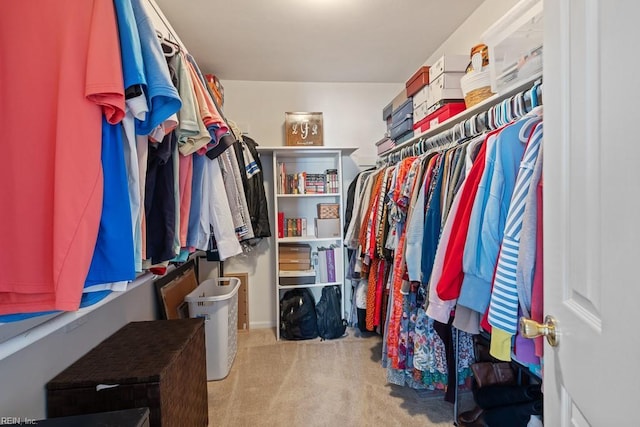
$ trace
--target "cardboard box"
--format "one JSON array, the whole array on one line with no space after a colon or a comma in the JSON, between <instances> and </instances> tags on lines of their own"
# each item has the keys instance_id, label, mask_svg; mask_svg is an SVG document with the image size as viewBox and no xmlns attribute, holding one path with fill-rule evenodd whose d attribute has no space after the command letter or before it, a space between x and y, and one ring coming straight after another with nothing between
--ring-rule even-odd
<instances>
[{"instance_id":1,"label":"cardboard box","mask_svg":"<svg viewBox=\"0 0 640 427\"><path fill-rule=\"evenodd\" d=\"M465 102L452 102L444 105L434 112L430 114L420 121L414 124L414 130L421 132L425 132L430 129L436 126L466 109Z\"/></svg>"},{"instance_id":2,"label":"cardboard box","mask_svg":"<svg viewBox=\"0 0 640 427\"><path fill-rule=\"evenodd\" d=\"M383 109L383 121L386 121L391 118L393 109L393 106L391 102L390 101Z\"/></svg>"},{"instance_id":3,"label":"cardboard box","mask_svg":"<svg viewBox=\"0 0 640 427\"><path fill-rule=\"evenodd\" d=\"M429 84L429 66L422 66L406 83L406 89L407 97L411 97L425 86Z\"/></svg>"},{"instance_id":4,"label":"cardboard box","mask_svg":"<svg viewBox=\"0 0 640 427\"><path fill-rule=\"evenodd\" d=\"M413 103L412 98L408 98L401 106L393 111L392 116L392 127L393 127L409 118L411 118L413 113Z\"/></svg>"},{"instance_id":5,"label":"cardboard box","mask_svg":"<svg viewBox=\"0 0 640 427\"><path fill-rule=\"evenodd\" d=\"M323 146L323 117L321 112L285 112L285 126L286 138L285 142L287 146Z\"/></svg>"},{"instance_id":6,"label":"cardboard box","mask_svg":"<svg viewBox=\"0 0 640 427\"><path fill-rule=\"evenodd\" d=\"M458 99L462 100L463 96L460 84L460 80L464 74L462 73L443 73L430 84L429 94L427 103L429 107L442 100L449 100Z\"/></svg>"},{"instance_id":7,"label":"cardboard box","mask_svg":"<svg viewBox=\"0 0 640 427\"><path fill-rule=\"evenodd\" d=\"M309 270L311 267L310 259L306 259L308 260L298 260L301 261L305 261L303 262L280 262L279 265L279 270L292 271L305 270Z\"/></svg>"},{"instance_id":8,"label":"cardboard box","mask_svg":"<svg viewBox=\"0 0 640 427\"><path fill-rule=\"evenodd\" d=\"M406 89L404 89L391 101L392 107L392 111L396 110L407 100Z\"/></svg>"},{"instance_id":9,"label":"cardboard box","mask_svg":"<svg viewBox=\"0 0 640 427\"><path fill-rule=\"evenodd\" d=\"M288 243L286 244L280 244L278 247L279 253L282 254L287 252L300 253L305 253L310 255L311 251L311 247L309 244L297 243Z\"/></svg>"},{"instance_id":10,"label":"cardboard box","mask_svg":"<svg viewBox=\"0 0 640 427\"><path fill-rule=\"evenodd\" d=\"M279 271L279 284L283 286L291 285L316 284L316 273L314 269L308 269L310 270L296 271Z\"/></svg>"},{"instance_id":11,"label":"cardboard box","mask_svg":"<svg viewBox=\"0 0 640 427\"><path fill-rule=\"evenodd\" d=\"M443 73L464 73L470 62L470 58L468 54L457 54L451 55L445 54L434 63L429 70L429 78L430 84Z\"/></svg>"},{"instance_id":12,"label":"cardboard box","mask_svg":"<svg viewBox=\"0 0 640 427\"><path fill-rule=\"evenodd\" d=\"M428 115L428 107L429 86L425 86L413 95L413 123L415 124L419 122L423 119Z\"/></svg>"},{"instance_id":13,"label":"cardboard box","mask_svg":"<svg viewBox=\"0 0 640 427\"><path fill-rule=\"evenodd\" d=\"M340 237L341 233L340 226L340 222L339 218L324 219L322 218L315 218L315 229L316 237L323 238L336 237Z\"/></svg>"},{"instance_id":14,"label":"cardboard box","mask_svg":"<svg viewBox=\"0 0 640 427\"><path fill-rule=\"evenodd\" d=\"M425 86L415 94L412 98L413 106L414 110L419 106L425 102L427 101L429 92L429 86Z\"/></svg>"},{"instance_id":15,"label":"cardboard box","mask_svg":"<svg viewBox=\"0 0 640 427\"><path fill-rule=\"evenodd\" d=\"M377 142L376 143L377 154L380 155L389 150L395 147L395 142L391 139L388 137L384 137L384 138Z\"/></svg>"},{"instance_id":16,"label":"cardboard box","mask_svg":"<svg viewBox=\"0 0 640 427\"><path fill-rule=\"evenodd\" d=\"M311 256L311 246L308 244L281 244L278 251L280 265L281 264L286 263L290 264L297 263L309 264Z\"/></svg>"},{"instance_id":17,"label":"cardboard box","mask_svg":"<svg viewBox=\"0 0 640 427\"><path fill-rule=\"evenodd\" d=\"M428 115L428 110L427 101L424 101L424 102L414 108L413 120L414 126L417 122L418 123ZM414 128L415 130L415 125Z\"/></svg>"},{"instance_id":18,"label":"cardboard box","mask_svg":"<svg viewBox=\"0 0 640 427\"><path fill-rule=\"evenodd\" d=\"M391 139L396 141L400 138L413 130L413 119L411 115L404 120L396 124L391 128L390 135Z\"/></svg>"},{"instance_id":19,"label":"cardboard box","mask_svg":"<svg viewBox=\"0 0 640 427\"><path fill-rule=\"evenodd\" d=\"M301 257L291 257L290 254L283 254L287 257L283 258L279 258L279 264L309 264L311 260L309 256Z\"/></svg>"},{"instance_id":20,"label":"cardboard box","mask_svg":"<svg viewBox=\"0 0 640 427\"><path fill-rule=\"evenodd\" d=\"M408 132L407 133L395 140L397 146L398 145L402 144L405 142L413 138L414 136L414 132L413 130Z\"/></svg>"},{"instance_id":21,"label":"cardboard box","mask_svg":"<svg viewBox=\"0 0 640 427\"><path fill-rule=\"evenodd\" d=\"M308 262L310 259L310 253L290 252L282 252L284 253L279 253L279 262L283 263L284 262L297 262L300 260L305 260Z\"/></svg>"},{"instance_id":22,"label":"cardboard box","mask_svg":"<svg viewBox=\"0 0 640 427\"><path fill-rule=\"evenodd\" d=\"M333 218L339 218L339 204L335 203L318 203L317 206L317 214L318 218L324 219Z\"/></svg>"}]
</instances>

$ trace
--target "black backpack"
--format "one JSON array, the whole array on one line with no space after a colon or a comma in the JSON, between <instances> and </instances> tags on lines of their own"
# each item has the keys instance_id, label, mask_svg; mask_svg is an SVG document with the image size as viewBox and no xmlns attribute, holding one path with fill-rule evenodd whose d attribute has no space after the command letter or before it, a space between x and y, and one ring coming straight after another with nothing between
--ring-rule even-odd
<instances>
[{"instance_id":1,"label":"black backpack","mask_svg":"<svg viewBox=\"0 0 640 427\"><path fill-rule=\"evenodd\" d=\"M331 286L325 286L322 290L322 295L316 307L318 333L322 339L333 339L341 337L345 334L347 324L346 320L342 319L341 312L341 291L339 286L335 285Z\"/></svg>"},{"instance_id":2,"label":"black backpack","mask_svg":"<svg viewBox=\"0 0 640 427\"><path fill-rule=\"evenodd\" d=\"M313 339L318 337L318 332L315 305L315 300L309 289L304 288L300 289L293 289L286 292L280 302L280 336L289 340L298 340Z\"/></svg>"}]
</instances>

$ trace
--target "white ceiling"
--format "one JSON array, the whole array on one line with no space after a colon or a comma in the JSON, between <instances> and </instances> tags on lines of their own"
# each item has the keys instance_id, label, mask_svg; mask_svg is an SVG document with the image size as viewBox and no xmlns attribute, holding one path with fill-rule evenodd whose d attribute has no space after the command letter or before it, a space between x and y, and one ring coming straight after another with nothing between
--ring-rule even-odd
<instances>
[{"instance_id":1,"label":"white ceiling","mask_svg":"<svg viewBox=\"0 0 640 427\"><path fill-rule=\"evenodd\" d=\"M481 4L482 0L206 0L156 0L181 40L205 72L215 74L222 80L331 82L379 82L396 83L405 82L471 13Z\"/></svg>"}]
</instances>

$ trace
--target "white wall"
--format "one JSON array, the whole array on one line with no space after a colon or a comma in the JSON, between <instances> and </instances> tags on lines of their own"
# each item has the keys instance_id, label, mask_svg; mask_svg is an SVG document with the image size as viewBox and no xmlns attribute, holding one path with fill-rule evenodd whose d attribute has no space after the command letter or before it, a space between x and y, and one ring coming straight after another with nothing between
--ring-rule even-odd
<instances>
[{"instance_id":1,"label":"white wall","mask_svg":"<svg viewBox=\"0 0 640 427\"><path fill-rule=\"evenodd\" d=\"M431 65L440 57L445 53L452 54L470 54L470 51L473 46L482 42L481 36L487 29L510 9L517 4L519 0L485 0L461 26L424 62L424 65Z\"/></svg>"},{"instance_id":2,"label":"white wall","mask_svg":"<svg viewBox=\"0 0 640 427\"><path fill-rule=\"evenodd\" d=\"M262 146L270 147L284 145L284 113L288 111L322 111L324 120L324 146L355 146L361 148L352 155L352 161L344 161L344 178L346 186L358 170L357 164L368 165L375 163L376 156L374 143L381 138L386 128L380 112L404 87L404 83L391 84L355 83L264 82L227 80L222 82L225 90L225 115L233 120ZM252 253L240 256L225 262L225 272L249 272L249 310L251 328L275 326L274 268L275 256L271 248L272 241L266 239ZM472 46L479 43L484 32L488 28L518 2L518 0L486 0L423 64L430 65L444 53L469 53ZM268 198L272 191L271 183L272 177L271 157L264 157L262 161L265 172L265 184ZM270 217L273 232L273 212L270 205Z\"/></svg>"},{"instance_id":3,"label":"white wall","mask_svg":"<svg viewBox=\"0 0 640 427\"><path fill-rule=\"evenodd\" d=\"M130 321L154 320L158 318L157 300L152 275L146 274L134 282L126 293L114 293L107 297L108 302L102 301L90 307L74 312L66 312L33 329L0 344L0 417L17 417L35 419L43 419L46 415L46 383L102 341Z\"/></svg>"},{"instance_id":4,"label":"white wall","mask_svg":"<svg viewBox=\"0 0 640 427\"><path fill-rule=\"evenodd\" d=\"M256 82L250 81L223 81L225 96L224 112L227 117L235 122L261 146L268 147L283 146L285 111L317 111L323 113L324 133L324 145L330 147L362 147L349 158L343 159L343 169L344 184L348 185L359 170L358 165L373 164L376 158L374 143L383 137L387 125L382 119L382 108L404 88L404 84L345 83ZM265 239L251 252L226 261L224 265L225 272L249 272L249 306L250 328L275 327L275 312L274 271L275 255L272 250L272 239ZM265 188L269 203L270 222L274 233L274 214L271 200L272 190L272 158L264 154L261 158L265 176ZM347 297L351 293L345 290Z\"/></svg>"},{"instance_id":5,"label":"white wall","mask_svg":"<svg viewBox=\"0 0 640 427\"><path fill-rule=\"evenodd\" d=\"M382 108L404 88L404 84L396 83L387 84L373 83L323 83L234 81L223 81L225 96L224 112L226 116L241 125L260 145L270 147L284 145L284 128L285 112L296 111L317 111L323 113L324 129L324 145L331 147L350 146L363 147L352 156L359 163L375 161L371 148L375 142L381 139L386 129L382 116Z\"/></svg>"}]
</instances>

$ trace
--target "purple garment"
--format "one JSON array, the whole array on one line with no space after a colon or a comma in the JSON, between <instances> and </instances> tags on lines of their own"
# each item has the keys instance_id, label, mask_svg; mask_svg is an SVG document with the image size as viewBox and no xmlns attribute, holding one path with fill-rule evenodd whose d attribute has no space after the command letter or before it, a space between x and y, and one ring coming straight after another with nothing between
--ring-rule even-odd
<instances>
[{"instance_id":1,"label":"purple garment","mask_svg":"<svg viewBox=\"0 0 640 427\"><path fill-rule=\"evenodd\" d=\"M525 365L540 365L540 360L535 354L534 341L523 337L518 333L515 339L515 359L519 362Z\"/></svg>"}]
</instances>

